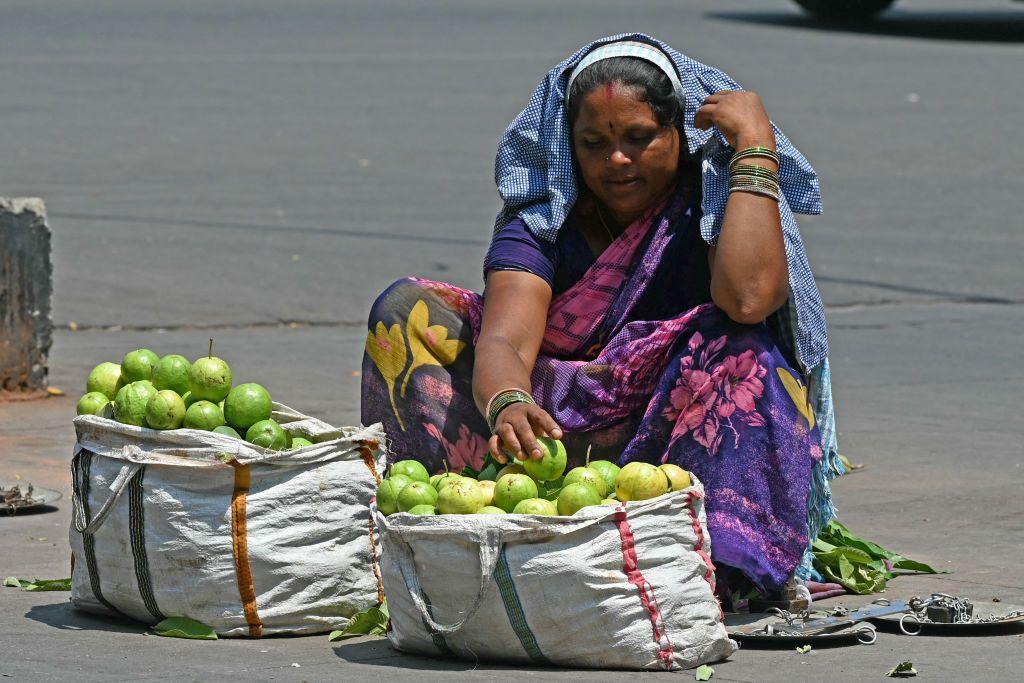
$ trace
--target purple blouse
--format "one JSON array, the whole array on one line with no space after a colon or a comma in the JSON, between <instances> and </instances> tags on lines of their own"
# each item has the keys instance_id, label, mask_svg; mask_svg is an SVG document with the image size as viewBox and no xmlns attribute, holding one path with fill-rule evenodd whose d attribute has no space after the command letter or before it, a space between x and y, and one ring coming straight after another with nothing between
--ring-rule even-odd
<instances>
[{"instance_id":1,"label":"purple blouse","mask_svg":"<svg viewBox=\"0 0 1024 683\"><path fill-rule=\"evenodd\" d=\"M552 288L552 296L557 296L578 282L596 258L582 233L578 230L571 216L553 244L534 236L523 221L517 218L495 232L484 260L484 274L497 270L513 270L529 272L545 280ZM635 313L643 317L634 319L659 319L710 301L710 274L707 259L708 246L700 236L699 229L700 211L698 205L693 207L690 221L679 224L676 233L666 251L666 257L678 265L676 269L665 269L646 287L650 293L660 292L659 296L643 297ZM673 292L670 296L664 298L664 291Z\"/></svg>"}]
</instances>

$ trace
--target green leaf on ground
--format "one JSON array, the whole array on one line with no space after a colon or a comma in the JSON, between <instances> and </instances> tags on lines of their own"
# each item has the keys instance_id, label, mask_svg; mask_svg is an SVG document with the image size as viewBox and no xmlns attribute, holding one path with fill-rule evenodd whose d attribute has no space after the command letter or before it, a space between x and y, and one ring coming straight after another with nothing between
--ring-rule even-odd
<instances>
[{"instance_id":1,"label":"green leaf on ground","mask_svg":"<svg viewBox=\"0 0 1024 683\"><path fill-rule=\"evenodd\" d=\"M328 638L330 642L333 642L363 635L384 635L386 632L389 616L386 600L379 606L375 606L356 614L345 628L331 632Z\"/></svg>"},{"instance_id":2,"label":"green leaf on ground","mask_svg":"<svg viewBox=\"0 0 1024 683\"><path fill-rule=\"evenodd\" d=\"M163 620L151 628L158 636L193 639L218 640L217 635L213 628L201 622L185 617L172 617Z\"/></svg>"},{"instance_id":3,"label":"green leaf on ground","mask_svg":"<svg viewBox=\"0 0 1024 683\"><path fill-rule=\"evenodd\" d=\"M796 651L801 654L805 654L811 651L812 647L810 644L796 647Z\"/></svg>"},{"instance_id":4,"label":"green leaf on ground","mask_svg":"<svg viewBox=\"0 0 1024 683\"><path fill-rule=\"evenodd\" d=\"M838 454L840 460L847 473L848 473L862 469L866 467L866 464L855 464L850 461L846 456L842 454Z\"/></svg>"},{"instance_id":5,"label":"green leaf on ground","mask_svg":"<svg viewBox=\"0 0 1024 683\"><path fill-rule=\"evenodd\" d=\"M711 679L714 674L714 669L711 667L706 665L702 665L696 669L695 674L695 680L700 681L707 681Z\"/></svg>"},{"instance_id":6,"label":"green leaf on ground","mask_svg":"<svg viewBox=\"0 0 1024 683\"><path fill-rule=\"evenodd\" d=\"M900 663L895 667L885 674L889 677L913 677L917 675L917 671L913 667L912 663L908 661L905 661Z\"/></svg>"},{"instance_id":7,"label":"green leaf on ground","mask_svg":"<svg viewBox=\"0 0 1024 683\"><path fill-rule=\"evenodd\" d=\"M12 577L7 577L2 584L6 587L16 587L30 592L39 591L69 591L71 588L71 578L59 579L35 579L31 580Z\"/></svg>"}]
</instances>

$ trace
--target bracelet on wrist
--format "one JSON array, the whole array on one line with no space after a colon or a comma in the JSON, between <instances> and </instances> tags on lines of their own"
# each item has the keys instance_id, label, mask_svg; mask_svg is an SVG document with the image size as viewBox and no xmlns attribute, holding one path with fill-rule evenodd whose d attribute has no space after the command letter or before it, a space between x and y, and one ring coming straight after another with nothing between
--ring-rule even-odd
<instances>
[{"instance_id":1,"label":"bracelet on wrist","mask_svg":"<svg viewBox=\"0 0 1024 683\"><path fill-rule=\"evenodd\" d=\"M530 393L520 389L508 389L497 392L488 402L485 411L489 429L492 434L495 433L496 423L499 414L506 408L516 403L521 403L536 404Z\"/></svg>"},{"instance_id":2,"label":"bracelet on wrist","mask_svg":"<svg viewBox=\"0 0 1024 683\"><path fill-rule=\"evenodd\" d=\"M751 158L763 158L773 160L777 166L780 164L780 158L778 154L775 150L765 147L756 146L754 147L748 147L740 150L735 153L730 160L729 167L732 168L735 164L741 160Z\"/></svg>"}]
</instances>

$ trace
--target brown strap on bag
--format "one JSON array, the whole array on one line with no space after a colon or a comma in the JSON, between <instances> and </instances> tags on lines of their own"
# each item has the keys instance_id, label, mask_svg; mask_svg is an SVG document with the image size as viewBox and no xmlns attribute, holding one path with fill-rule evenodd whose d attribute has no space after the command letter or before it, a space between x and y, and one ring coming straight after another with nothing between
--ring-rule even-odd
<instances>
[{"instance_id":1,"label":"brown strap on bag","mask_svg":"<svg viewBox=\"0 0 1024 683\"><path fill-rule=\"evenodd\" d=\"M257 612L255 589L248 554L246 524L246 498L250 485L250 465L243 465L232 461L234 469L234 488L232 496L232 544L238 587L246 621L249 626L249 637L254 638L261 638L263 634L263 627Z\"/></svg>"},{"instance_id":2,"label":"brown strap on bag","mask_svg":"<svg viewBox=\"0 0 1024 683\"><path fill-rule=\"evenodd\" d=\"M377 588L378 606L383 603L385 597L374 538L374 525L372 515L368 523L369 542L371 553L371 565L376 580ZM380 445L376 440L369 439L362 442L359 451L364 463L379 486L381 478L376 469L374 457Z\"/></svg>"}]
</instances>

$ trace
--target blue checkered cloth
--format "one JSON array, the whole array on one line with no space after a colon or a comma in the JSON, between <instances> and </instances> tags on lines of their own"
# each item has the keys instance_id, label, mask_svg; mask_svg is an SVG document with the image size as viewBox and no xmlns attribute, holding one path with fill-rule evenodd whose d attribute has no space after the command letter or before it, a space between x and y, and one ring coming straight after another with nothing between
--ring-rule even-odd
<instances>
[{"instance_id":1,"label":"blue checkered cloth","mask_svg":"<svg viewBox=\"0 0 1024 683\"><path fill-rule=\"evenodd\" d=\"M504 132L495 161L495 180L504 205L496 220L496 230L519 216L537 237L553 243L579 195L565 105L567 81L572 70L593 48L623 40L645 42L662 50L676 66L684 92L684 134L691 154L701 153L703 173L701 235L711 245L717 241L729 193L728 163L733 151L719 130L701 131L694 126L694 115L706 97L721 90L741 90L738 84L722 72L691 59L659 41L644 34L623 34L594 41L551 70L540 82L528 104ZM827 357L828 345L823 307L793 213L821 214L819 181L811 165L773 122L781 162L779 170L783 194L779 205L789 267L790 286L796 321L794 336L796 354L806 373L818 366Z\"/></svg>"},{"instance_id":2,"label":"blue checkered cloth","mask_svg":"<svg viewBox=\"0 0 1024 683\"><path fill-rule=\"evenodd\" d=\"M694 116L705 98L718 91L743 89L725 73L685 56L660 41L643 34L621 34L592 42L552 69L541 81L526 107L504 132L495 161L495 180L504 204L496 220L496 231L518 216L537 237L553 243L577 198L578 190L565 105L567 81L572 70L596 47L624 40L645 42L662 50L676 67L683 87L684 131L691 155L701 154L703 187L701 233L709 245L717 242L729 193L728 163L734 151L717 128L705 132L694 127ZM821 214L820 184L811 165L773 122L780 162L782 194L779 204L789 271L791 298L769 321L789 348L794 349L805 375L820 434L823 458L814 466L808 502L808 528L811 542L836 513L830 490L830 480L843 472L837 444L824 309L793 213ZM810 542L796 576L821 580L820 574L814 569Z\"/></svg>"}]
</instances>

